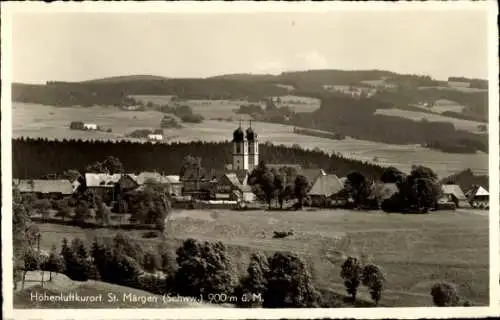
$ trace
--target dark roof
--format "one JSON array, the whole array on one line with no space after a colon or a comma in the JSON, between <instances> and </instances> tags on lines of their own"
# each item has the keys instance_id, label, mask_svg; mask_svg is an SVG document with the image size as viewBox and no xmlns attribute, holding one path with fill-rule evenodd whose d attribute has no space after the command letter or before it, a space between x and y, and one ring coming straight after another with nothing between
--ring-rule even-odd
<instances>
[{"instance_id":1,"label":"dark roof","mask_svg":"<svg viewBox=\"0 0 500 320\"><path fill-rule=\"evenodd\" d=\"M249 175L248 170L214 170L212 175L211 178L217 180L221 178L223 176L227 174L235 174L240 184L245 182L245 178Z\"/></svg>"},{"instance_id":2,"label":"dark roof","mask_svg":"<svg viewBox=\"0 0 500 320\"><path fill-rule=\"evenodd\" d=\"M233 141L239 142L237 141L243 141L244 139L244 133L240 125L233 133Z\"/></svg>"},{"instance_id":3,"label":"dark roof","mask_svg":"<svg viewBox=\"0 0 500 320\"><path fill-rule=\"evenodd\" d=\"M73 187L72 183L68 180L62 180L64 179L56 180L25 180L16 179L13 181L15 187L16 185L20 192L31 193L40 193L44 194L53 193L59 193L69 195L73 193Z\"/></svg>"},{"instance_id":4,"label":"dark roof","mask_svg":"<svg viewBox=\"0 0 500 320\"><path fill-rule=\"evenodd\" d=\"M249 127L246 131L246 137L248 141L252 141L256 139L257 137L257 135L251 127Z\"/></svg>"}]
</instances>

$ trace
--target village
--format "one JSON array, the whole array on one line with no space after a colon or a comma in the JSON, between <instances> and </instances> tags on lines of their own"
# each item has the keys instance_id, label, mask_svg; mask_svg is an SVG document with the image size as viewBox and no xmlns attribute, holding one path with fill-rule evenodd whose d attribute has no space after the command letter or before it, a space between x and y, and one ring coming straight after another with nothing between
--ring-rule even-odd
<instances>
[{"instance_id":1,"label":"village","mask_svg":"<svg viewBox=\"0 0 500 320\"><path fill-rule=\"evenodd\" d=\"M281 174L285 180L280 182L284 187L298 176L304 177L307 184L302 202L305 207L324 208L355 208L353 194L349 191L350 183L347 177L339 177L320 168L304 168L299 164L264 164L259 157L259 140L250 123L245 131L240 122L232 136L232 163L226 165L224 170L207 170L201 167L201 160L186 155L186 163L179 175L166 175L160 172L122 173L112 173L88 172L72 179L14 179L13 184L21 194L31 194L39 198L58 200L76 195L85 191L101 198L111 208L116 208L119 201L129 192L144 190L148 186L160 187L162 191L170 200L173 208L223 208L230 209L261 208L265 206L264 197L256 194L255 183L251 178L253 171L261 164L276 175ZM464 191L456 184L442 184L440 196L433 210L453 210L461 208L489 209L489 194L484 186L474 185L472 189ZM397 182L372 181L368 187L371 197L376 202L375 209L380 209L383 202L398 192ZM289 190L288 197L284 197L285 208L298 203L293 190Z\"/></svg>"}]
</instances>

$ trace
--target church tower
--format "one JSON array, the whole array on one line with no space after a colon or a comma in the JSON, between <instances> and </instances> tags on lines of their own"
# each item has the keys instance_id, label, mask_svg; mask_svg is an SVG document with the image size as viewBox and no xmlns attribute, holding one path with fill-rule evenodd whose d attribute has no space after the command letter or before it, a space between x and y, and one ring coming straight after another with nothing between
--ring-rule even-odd
<instances>
[{"instance_id":1,"label":"church tower","mask_svg":"<svg viewBox=\"0 0 500 320\"><path fill-rule=\"evenodd\" d=\"M243 131L241 127L241 121L239 126L233 133L233 157L232 166L233 170L248 170L249 168L248 142Z\"/></svg>"},{"instance_id":2,"label":"church tower","mask_svg":"<svg viewBox=\"0 0 500 320\"><path fill-rule=\"evenodd\" d=\"M248 170L251 171L258 165L259 161L259 146L258 142L257 135L254 131L251 126L251 120L250 123L249 127L246 131L246 136L248 143Z\"/></svg>"}]
</instances>

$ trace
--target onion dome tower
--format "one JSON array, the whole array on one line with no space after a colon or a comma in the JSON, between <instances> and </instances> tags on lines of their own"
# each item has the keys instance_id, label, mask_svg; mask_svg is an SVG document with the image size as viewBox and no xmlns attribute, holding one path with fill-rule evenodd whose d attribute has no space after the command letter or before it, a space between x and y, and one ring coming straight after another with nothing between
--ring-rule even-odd
<instances>
[{"instance_id":1,"label":"onion dome tower","mask_svg":"<svg viewBox=\"0 0 500 320\"><path fill-rule=\"evenodd\" d=\"M257 134L253 129L251 125L251 121L250 120L249 125L249 126L246 131L246 137L248 144L248 170L251 171L258 165L259 161L259 152Z\"/></svg>"},{"instance_id":2,"label":"onion dome tower","mask_svg":"<svg viewBox=\"0 0 500 320\"><path fill-rule=\"evenodd\" d=\"M248 142L245 138L245 134L241 126L241 120L240 125L233 133L233 157L232 166L233 170L248 170Z\"/></svg>"}]
</instances>

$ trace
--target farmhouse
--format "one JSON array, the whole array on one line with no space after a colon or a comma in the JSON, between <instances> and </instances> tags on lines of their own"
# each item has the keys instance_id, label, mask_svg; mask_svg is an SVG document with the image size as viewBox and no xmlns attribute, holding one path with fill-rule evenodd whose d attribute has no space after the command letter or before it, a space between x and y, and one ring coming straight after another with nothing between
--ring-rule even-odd
<instances>
[{"instance_id":1,"label":"farmhouse","mask_svg":"<svg viewBox=\"0 0 500 320\"><path fill-rule=\"evenodd\" d=\"M467 198L473 208L477 208L488 209L489 207L489 193L484 187L477 185L470 190L466 193Z\"/></svg>"},{"instance_id":2,"label":"farmhouse","mask_svg":"<svg viewBox=\"0 0 500 320\"><path fill-rule=\"evenodd\" d=\"M85 187L90 190L96 195L98 195L107 203L115 199L115 186L120 180L122 176L121 174L113 174L113 175L102 173L86 173L84 181L85 181Z\"/></svg>"},{"instance_id":3,"label":"farmhouse","mask_svg":"<svg viewBox=\"0 0 500 320\"><path fill-rule=\"evenodd\" d=\"M162 141L163 139L163 135L161 134L148 134L148 140L153 141Z\"/></svg>"},{"instance_id":4,"label":"farmhouse","mask_svg":"<svg viewBox=\"0 0 500 320\"><path fill-rule=\"evenodd\" d=\"M73 192L73 187L70 181L62 179L56 180L43 180L39 179L33 180L28 180L14 179L13 183L16 188L23 194L32 194L40 198L44 197L46 198L59 199L65 196L70 196Z\"/></svg>"},{"instance_id":5,"label":"farmhouse","mask_svg":"<svg viewBox=\"0 0 500 320\"><path fill-rule=\"evenodd\" d=\"M166 176L157 172L142 172L138 175L134 175L133 177L139 186L150 185L160 185L165 188L165 190L169 195L178 196L182 195L182 187L183 185L178 175L170 175Z\"/></svg>"},{"instance_id":6,"label":"farmhouse","mask_svg":"<svg viewBox=\"0 0 500 320\"><path fill-rule=\"evenodd\" d=\"M320 175L315 181L312 185L310 191L307 193L311 200L311 206L326 206L326 200L343 189L343 185L339 178L335 175Z\"/></svg>"},{"instance_id":7,"label":"farmhouse","mask_svg":"<svg viewBox=\"0 0 500 320\"><path fill-rule=\"evenodd\" d=\"M469 207L469 204L467 198L462 190L459 185L453 184L444 184L446 185L442 185L442 195L443 195L439 200L438 202L441 203L449 202L453 202L457 208L462 207Z\"/></svg>"},{"instance_id":8,"label":"farmhouse","mask_svg":"<svg viewBox=\"0 0 500 320\"><path fill-rule=\"evenodd\" d=\"M89 123L84 123L83 125L83 129L86 130L97 130L98 128L97 124Z\"/></svg>"}]
</instances>

